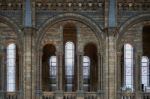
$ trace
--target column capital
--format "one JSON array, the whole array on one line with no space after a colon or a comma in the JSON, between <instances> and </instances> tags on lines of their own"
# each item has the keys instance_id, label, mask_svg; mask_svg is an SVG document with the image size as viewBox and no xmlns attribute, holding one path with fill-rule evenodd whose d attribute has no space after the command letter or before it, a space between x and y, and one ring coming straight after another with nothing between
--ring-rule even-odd
<instances>
[{"instance_id":1,"label":"column capital","mask_svg":"<svg viewBox=\"0 0 150 99\"><path fill-rule=\"evenodd\" d=\"M119 32L119 31L118 27L108 27L110 28L105 28L104 30L107 34L107 36L116 36Z\"/></svg>"},{"instance_id":2,"label":"column capital","mask_svg":"<svg viewBox=\"0 0 150 99\"><path fill-rule=\"evenodd\" d=\"M82 52L77 52L77 55L84 55L84 53Z\"/></svg>"},{"instance_id":3,"label":"column capital","mask_svg":"<svg viewBox=\"0 0 150 99\"><path fill-rule=\"evenodd\" d=\"M25 27L24 29L23 27L24 35L35 35L36 31L36 29L32 27Z\"/></svg>"}]
</instances>

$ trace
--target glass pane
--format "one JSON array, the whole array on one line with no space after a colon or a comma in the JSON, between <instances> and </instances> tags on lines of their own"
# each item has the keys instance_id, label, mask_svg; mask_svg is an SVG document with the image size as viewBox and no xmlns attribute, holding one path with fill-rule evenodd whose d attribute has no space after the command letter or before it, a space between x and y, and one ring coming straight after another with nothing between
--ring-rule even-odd
<instances>
[{"instance_id":1,"label":"glass pane","mask_svg":"<svg viewBox=\"0 0 150 99\"><path fill-rule=\"evenodd\" d=\"M16 65L15 67L16 63L15 64L16 59L16 48L15 44L10 44L9 46L8 44L7 51L7 91L12 91L10 92L15 91L15 82L16 84L15 79L16 81L15 77L15 73L16 73L15 69Z\"/></svg>"},{"instance_id":2,"label":"glass pane","mask_svg":"<svg viewBox=\"0 0 150 99\"><path fill-rule=\"evenodd\" d=\"M57 66L56 61L56 56L51 56L49 62L50 62L49 64L50 68L49 66L50 71L49 69L50 74L49 72L50 75L48 76L56 76L56 64Z\"/></svg>"},{"instance_id":3,"label":"glass pane","mask_svg":"<svg viewBox=\"0 0 150 99\"><path fill-rule=\"evenodd\" d=\"M125 67L124 71L125 69L125 83L126 87L132 88L133 84L133 80L132 82L133 78L133 49L131 45L129 44L125 44L124 47L124 63L125 61L124 65L125 63L124 69Z\"/></svg>"},{"instance_id":4,"label":"glass pane","mask_svg":"<svg viewBox=\"0 0 150 99\"><path fill-rule=\"evenodd\" d=\"M142 67L142 75L148 75L148 68L146 67Z\"/></svg>"},{"instance_id":5,"label":"glass pane","mask_svg":"<svg viewBox=\"0 0 150 99\"><path fill-rule=\"evenodd\" d=\"M126 68L126 75L131 75L132 73L132 69L127 67Z\"/></svg>"},{"instance_id":6,"label":"glass pane","mask_svg":"<svg viewBox=\"0 0 150 99\"><path fill-rule=\"evenodd\" d=\"M143 84L145 85L143 86L148 86L149 76L149 61L148 57L144 56L142 56L142 58L141 63L142 61L141 66L141 75L142 79L141 77L142 83Z\"/></svg>"},{"instance_id":7,"label":"glass pane","mask_svg":"<svg viewBox=\"0 0 150 99\"><path fill-rule=\"evenodd\" d=\"M145 87L146 86L148 85L148 80L147 82L148 76L142 76L142 85L143 83Z\"/></svg>"}]
</instances>

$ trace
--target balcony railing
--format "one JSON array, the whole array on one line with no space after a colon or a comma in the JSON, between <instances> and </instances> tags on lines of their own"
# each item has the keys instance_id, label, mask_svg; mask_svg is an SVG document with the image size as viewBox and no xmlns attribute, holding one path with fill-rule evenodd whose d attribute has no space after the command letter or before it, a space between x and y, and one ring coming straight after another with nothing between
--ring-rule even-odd
<instances>
[{"instance_id":1,"label":"balcony railing","mask_svg":"<svg viewBox=\"0 0 150 99\"><path fill-rule=\"evenodd\" d=\"M142 93L142 99L150 99L150 92L148 93Z\"/></svg>"},{"instance_id":2,"label":"balcony railing","mask_svg":"<svg viewBox=\"0 0 150 99\"><path fill-rule=\"evenodd\" d=\"M3 99L20 99L19 94L18 92L8 92L5 94L5 98Z\"/></svg>"},{"instance_id":3,"label":"balcony railing","mask_svg":"<svg viewBox=\"0 0 150 99\"><path fill-rule=\"evenodd\" d=\"M100 99L104 99L103 96L103 94L101 93L98 94L97 92L84 92L83 95L84 99L97 99L98 96L99 98ZM77 94L79 93L75 92L63 92L62 96L63 94L62 98L63 96L63 99L77 99L78 94L77 96ZM42 99L55 99L55 94L57 93L53 92L43 92L42 97Z\"/></svg>"},{"instance_id":4,"label":"balcony railing","mask_svg":"<svg viewBox=\"0 0 150 99\"><path fill-rule=\"evenodd\" d=\"M54 92L43 92L43 94L42 99L55 99L54 94Z\"/></svg>"}]
</instances>

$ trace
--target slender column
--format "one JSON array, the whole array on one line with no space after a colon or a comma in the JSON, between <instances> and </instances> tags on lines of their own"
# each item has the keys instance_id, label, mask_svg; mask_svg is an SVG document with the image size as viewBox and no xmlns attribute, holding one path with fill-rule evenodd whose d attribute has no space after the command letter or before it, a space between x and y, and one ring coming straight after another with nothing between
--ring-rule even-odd
<instances>
[{"instance_id":1,"label":"slender column","mask_svg":"<svg viewBox=\"0 0 150 99\"><path fill-rule=\"evenodd\" d=\"M101 85L102 81L101 70L102 69L101 62L101 54L99 53L97 53L98 59L98 90L99 92L102 88L102 83Z\"/></svg>"},{"instance_id":2,"label":"slender column","mask_svg":"<svg viewBox=\"0 0 150 99\"><path fill-rule=\"evenodd\" d=\"M137 99L141 99L141 95L140 88L141 90L140 86L141 87L140 79L141 81L140 77L141 79L141 70L140 72L141 64L141 54L137 53L136 52L135 59L135 67L134 65L135 69L134 67L135 73L134 72L135 76L134 74L135 79L134 77L135 82L134 80L135 84L134 82L135 86L134 84L135 92L135 96L136 94L135 98Z\"/></svg>"},{"instance_id":3,"label":"slender column","mask_svg":"<svg viewBox=\"0 0 150 99\"><path fill-rule=\"evenodd\" d=\"M77 99L84 99L83 86L83 53L82 52L78 52L77 55Z\"/></svg>"},{"instance_id":4,"label":"slender column","mask_svg":"<svg viewBox=\"0 0 150 99\"><path fill-rule=\"evenodd\" d=\"M42 49L39 49L38 53L38 57L37 55L36 60L39 60L37 61L37 65L38 67L36 69L36 99L42 99L42 93L41 95L42 91L42 56L43 52Z\"/></svg>"},{"instance_id":5,"label":"slender column","mask_svg":"<svg viewBox=\"0 0 150 99\"><path fill-rule=\"evenodd\" d=\"M100 81L101 85L100 89L101 88L100 90L104 90L103 86L104 88L103 83L104 82L103 75L104 77L103 73L104 69L103 68L103 61L104 63L103 57L103 53L102 51L100 58L100 63L101 67L100 65L101 69L100 67L101 76L100 74L101 78L101 83Z\"/></svg>"},{"instance_id":6,"label":"slender column","mask_svg":"<svg viewBox=\"0 0 150 99\"><path fill-rule=\"evenodd\" d=\"M3 99L4 99L5 85L6 85L5 82L6 81L5 78L6 77L5 74L5 50L3 46L2 45L0 54L1 56L1 80L2 78L1 83L1 93L0 98Z\"/></svg>"},{"instance_id":7,"label":"slender column","mask_svg":"<svg viewBox=\"0 0 150 99\"><path fill-rule=\"evenodd\" d=\"M57 55L57 77L56 86L57 88L55 96L56 96L56 99L63 99L63 84L62 86L63 82L63 53L61 52L57 52L56 57Z\"/></svg>"},{"instance_id":8,"label":"slender column","mask_svg":"<svg viewBox=\"0 0 150 99\"><path fill-rule=\"evenodd\" d=\"M102 96L103 92L103 57L102 53L97 53L98 59L98 83L97 96L98 94L97 98L99 99L103 99L103 94Z\"/></svg>"},{"instance_id":9,"label":"slender column","mask_svg":"<svg viewBox=\"0 0 150 99\"><path fill-rule=\"evenodd\" d=\"M122 88L121 83L121 52L117 52L117 87L118 95L117 93L118 99L121 99L120 94L121 96L121 86Z\"/></svg>"},{"instance_id":10,"label":"slender column","mask_svg":"<svg viewBox=\"0 0 150 99\"><path fill-rule=\"evenodd\" d=\"M77 84L78 86L77 85L77 90L81 90L79 91L83 90L83 53L82 52L78 52L77 59L77 82L78 80Z\"/></svg>"},{"instance_id":11,"label":"slender column","mask_svg":"<svg viewBox=\"0 0 150 99\"><path fill-rule=\"evenodd\" d=\"M57 85L57 90L62 91L62 82L63 84L62 80L63 70L62 71L63 68L62 67L63 63L62 65L63 61L62 63L63 57L63 56L62 52L57 52L56 56L57 54L57 82L56 87Z\"/></svg>"}]
</instances>

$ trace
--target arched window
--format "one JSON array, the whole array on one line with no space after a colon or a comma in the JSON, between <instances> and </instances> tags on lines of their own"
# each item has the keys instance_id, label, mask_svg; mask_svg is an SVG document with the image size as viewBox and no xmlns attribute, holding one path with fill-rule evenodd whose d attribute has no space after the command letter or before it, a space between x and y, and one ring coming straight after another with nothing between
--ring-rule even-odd
<instances>
[{"instance_id":1,"label":"arched window","mask_svg":"<svg viewBox=\"0 0 150 99\"><path fill-rule=\"evenodd\" d=\"M72 81L73 83L72 79L73 81L74 69L74 49L75 51L74 47L74 43L72 42L66 42L65 47L65 77L67 78L66 81L67 79L66 83L67 82L66 86L66 90L68 91L72 91Z\"/></svg>"},{"instance_id":2,"label":"arched window","mask_svg":"<svg viewBox=\"0 0 150 99\"><path fill-rule=\"evenodd\" d=\"M56 89L56 76L57 68L56 70L57 66L57 59L55 53L56 53L56 49L54 45L50 44L46 44L43 48L42 64L42 90L45 91L55 91Z\"/></svg>"},{"instance_id":3,"label":"arched window","mask_svg":"<svg viewBox=\"0 0 150 99\"><path fill-rule=\"evenodd\" d=\"M144 86L144 87L148 86L149 82L149 59L145 56L142 57L141 66L141 74L142 78L141 76L142 83Z\"/></svg>"},{"instance_id":4,"label":"arched window","mask_svg":"<svg viewBox=\"0 0 150 99\"><path fill-rule=\"evenodd\" d=\"M123 76L125 76L124 79L125 82L124 83L126 88L130 88L133 89L133 47L129 44L125 44L124 47L124 68L125 72L124 70L125 75Z\"/></svg>"},{"instance_id":5,"label":"arched window","mask_svg":"<svg viewBox=\"0 0 150 99\"><path fill-rule=\"evenodd\" d=\"M96 45L92 43L87 43L89 44L85 45L84 50L83 65L83 90L86 91L97 91L98 79L98 60L97 53L97 49Z\"/></svg>"},{"instance_id":6,"label":"arched window","mask_svg":"<svg viewBox=\"0 0 150 99\"><path fill-rule=\"evenodd\" d=\"M90 74L90 58L87 56L83 56L83 89L86 91L90 90L89 89L89 80L90 76L89 78Z\"/></svg>"},{"instance_id":7,"label":"arched window","mask_svg":"<svg viewBox=\"0 0 150 99\"><path fill-rule=\"evenodd\" d=\"M15 87L16 83L16 45L14 44L9 44L7 48L7 90L8 92L12 92L16 90L16 85Z\"/></svg>"},{"instance_id":8,"label":"arched window","mask_svg":"<svg viewBox=\"0 0 150 99\"><path fill-rule=\"evenodd\" d=\"M56 67L56 56L51 56L49 60L49 80L50 78L49 82L50 80L49 84L51 85L48 85L52 88L50 88L52 92L53 91L56 89L56 81L55 83L56 79L56 70L57 72Z\"/></svg>"}]
</instances>

